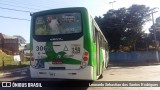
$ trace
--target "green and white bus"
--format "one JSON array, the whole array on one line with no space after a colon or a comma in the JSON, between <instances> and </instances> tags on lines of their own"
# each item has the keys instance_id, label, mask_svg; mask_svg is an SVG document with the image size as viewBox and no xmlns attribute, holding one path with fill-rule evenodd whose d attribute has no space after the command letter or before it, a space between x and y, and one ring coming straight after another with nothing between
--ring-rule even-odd
<instances>
[{"instance_id":1,"label":"green and white bus","mask_svg":"<svg viewBox=\"0 0 160 90\"><path fill-rule=\"evenodd\" d=\"M31 77L34 78L54 78L73 79L92 80L96 80L100 77L107 66L109 60L108 55L109 51L108 47L108 43L100 29L93 18L91 16L86 8L82 7L75 7L71 8L65 8L49 10L37 12L32 14L31 27L30 41L31 49L31 58L30 69Z\"/></svg>"}]
</instances>

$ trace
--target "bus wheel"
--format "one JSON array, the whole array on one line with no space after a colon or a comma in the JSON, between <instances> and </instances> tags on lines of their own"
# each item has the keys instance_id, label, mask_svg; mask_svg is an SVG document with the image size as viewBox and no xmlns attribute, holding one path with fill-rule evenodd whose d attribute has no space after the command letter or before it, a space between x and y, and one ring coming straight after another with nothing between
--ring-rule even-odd
<instances>
[{"instance_id":1,"label":"bus wheel","mask_svg":"<svg viewBox=\"0 0 160 90\"><path fill-rule=\"evenodd\" d=\"M102 79L103 77L104 67L104 63L103 61L102 68L102 72L98 79Z\"/></svg>"},{"instance_id":2,"label":"bus wheel","mask_svg":"<svg viewBox=\"0 0 160 90\"><path fill-rule=\"evenodd\" d=\"M107 70L108 66L108 60L105 64L105 67Z\"/></svg>"},{"instance_id":3,"label":"bus wheel","mask_svg":"<svg viewBox=\"0 0 160 90\"><path fill-rule=\"evenodd\" d=\"M103 77L103 72L99 77L98 79L102 79Z\"/></svg>"}]
</instances>

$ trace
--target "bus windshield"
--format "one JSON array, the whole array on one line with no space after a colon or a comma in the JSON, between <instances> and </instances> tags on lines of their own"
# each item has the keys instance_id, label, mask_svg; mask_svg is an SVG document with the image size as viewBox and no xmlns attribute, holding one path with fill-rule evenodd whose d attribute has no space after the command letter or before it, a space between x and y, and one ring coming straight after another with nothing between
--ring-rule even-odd
<instances>
[{"instance_id":1,"label":"bus windshield","mask_svg":"<svg viewBox=\"0 0 160 90\"><path fill-rule=\"evenodd\" d=\"M82 26L81 17L81 13L75 12L73 13L66 13L50 14L36 17L35 20L35 35L54 35L67 34L71 34L78 33L82 32Z\"/></svg>"}]
</instances>

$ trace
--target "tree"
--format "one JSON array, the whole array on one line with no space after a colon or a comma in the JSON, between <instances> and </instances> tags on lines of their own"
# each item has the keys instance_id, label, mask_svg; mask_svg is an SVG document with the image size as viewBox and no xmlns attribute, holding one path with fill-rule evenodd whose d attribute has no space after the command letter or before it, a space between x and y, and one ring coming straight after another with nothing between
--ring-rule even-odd
<instances>
[{"instance_id":1,"label":"tree","mask_svg":"<svg viewBox=\"0 0 160 90\"><path fill-rule=\"evenodd\" d=\"M152 38L151 38L150 34L146 33L144 33L141 38L138 39L135 45L136 47L135 46L136 50L147 50L147 51L152 49L149 49L149 46L153 46Z\"/></svg>"},{"instance_id":2,"label":"tree","mask_svg":"<svg viewBox=\"0 0 160 90\"><path fill-rule=\"evenodd\" d=\"M156 23L155 21L154 26L153 24L149 30L150 32L150 37L152 40L153 45L151 45L155 47L156 44L154 36L154 29L156 32L156 37L157 41L160 41L160 15L157 19L156 17ZM159 45L158 44L158 46L159 46Z\"/></svg>"},{"instance_id":3,"label":"tree","mask_svg":"<svg viewBox=\"0 0 160 90\"><path fill-rule=\"evenodd\" d=\"M156 18L156 21L154 25L153 24L149 30L152 37L154 40L154 30L156 30L156 34L157 40L160 40L160 17Z\"/></svg>"},{"instance_id":4,"label":"tree","mask_svg":"<svg viewBox=\"0 0 160 90\"><path fill-rule=\"evenodd\" d=\"M117 10L109 10L106 14L105 13L103 18L95 18L106 38L107 38L111 49L115 50L119 50L120 48L120 46L125 47L129 47L130 49L134 48L134 47L138 39L141 38L144 32L142 30L143 26L149 19L149 17L146 17L146 16L149 11L149 7L147 7L144 5L132 5L131 7L127 8L121 8Z\"/></svg>"},{"instance_id":5,"label":"tree","mask_svg":"<svg viewBox=\"0 0 160 90\"><path fill-rule=\"evenodd\" d=\"M156 23L160 23L160 15L157 19L156 17Z\"/></svg>"},{"instance_id":6,"label":"tree","mask_svg":"<svg viewBox=\"0 0 160 90\"><path fill-rule=\"evenodd\" d=\"M149 7L147 7L144 5L132 5L132 6L128 8L128 14L125 16L128 17L124 20L127 20L124 22L128 22L126 23L131 25L126 26L127 30L125 33L125 37L127 37L126 40L123 41L128 42L128 45L132 46L132 48L134 47L137 41L137 40L141 39L144 32L142 30L143 26L145 23L146 22L149 20L149 17L146 17L146 16L149 11Z\"/></svg>"}]
</instances>

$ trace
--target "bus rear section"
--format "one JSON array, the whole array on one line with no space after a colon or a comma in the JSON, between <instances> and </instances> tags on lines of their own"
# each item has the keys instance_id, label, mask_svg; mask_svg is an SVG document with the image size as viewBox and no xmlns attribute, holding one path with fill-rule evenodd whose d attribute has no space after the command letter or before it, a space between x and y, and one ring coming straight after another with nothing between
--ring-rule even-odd
<instances>
[{"instance_id":1,"label":"bus rear section","mask_svg":"<svg viewBox=\"0 0 160 90\"><path fill-rule=\"evenodd\" d=\"M89 61L89 56L90 54L87 48L84 48L84 39L83 28L84 30L83 23L83 14L79 8L75 8L77 9L59 9L40 12L36 13L32 15L31 30L31 63L30 67L31 77L34 78L57 78L74 79L78 79L93 80L93 67L88 65Z\"/></svg>"}]
</instances>

